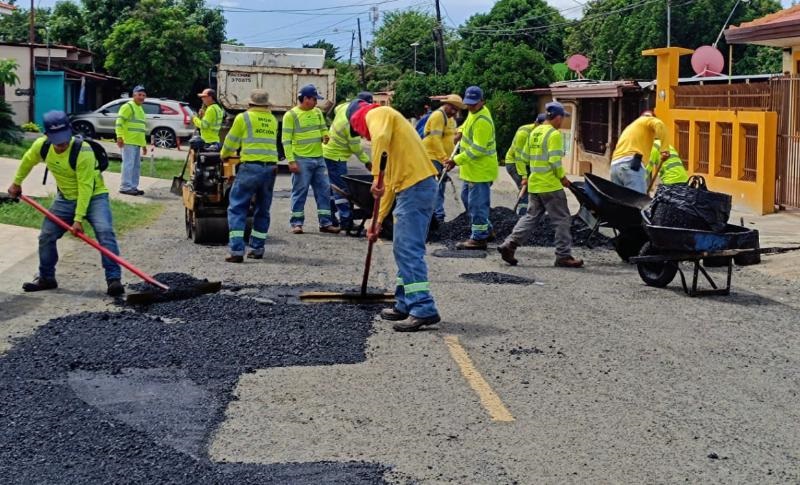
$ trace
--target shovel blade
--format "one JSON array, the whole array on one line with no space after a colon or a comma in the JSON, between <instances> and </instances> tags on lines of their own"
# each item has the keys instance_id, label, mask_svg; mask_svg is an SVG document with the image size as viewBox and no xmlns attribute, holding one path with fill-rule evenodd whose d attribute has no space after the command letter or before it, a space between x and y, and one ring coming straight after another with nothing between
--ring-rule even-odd
<instances>
[{"instance_id":1,"label":"shovel blade","mask_svg":"<svg viewBox=\"0 0 800 485\"><path fill-rule=\"evenodd\" d=\"M172 194L180 196L182 195L182 191L184 180L182 177L173 177L172 184L170 190Z\"/></svg>"},{"instance_id":2,"label":"shovel blade","mask_svg":"<svg viewBox=\"0 0 800 485\"><path fill-rule=\"evenodd\" d=\"M182 290L171 289L167 291L163 291L155 289L153 291L127 294L126 303L134 305L146 305L158 302L170 301L187 299L206 294L219 292L222 286L222 282L205 282L197 285L190 289Z\"/></svg>"}]
</instances>

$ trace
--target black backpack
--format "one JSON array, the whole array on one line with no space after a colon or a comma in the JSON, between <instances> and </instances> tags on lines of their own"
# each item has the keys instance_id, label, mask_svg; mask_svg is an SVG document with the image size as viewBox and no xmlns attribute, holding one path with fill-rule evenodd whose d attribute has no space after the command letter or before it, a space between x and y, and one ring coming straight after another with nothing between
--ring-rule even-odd
<instances>
[{"instance_id":1,"label":"black backpack","mask_svg":"<svg viewBox=\"0 0 800 485\"><path fill-rule=\"evenodd\" d=\"M68 160L71 168L76 171L77 161L81 148L83 142L88 143L92 150L95 158L97 162L96 169L102 172L108 168L109 162L108 156L106 151L102 145L96 141L92 139L79 136L75 136L74 141L71 147ZM45 141L41 147L40 154L42 160L45 160L51 145L50 141Z\"/></svg>"}]
</instances>

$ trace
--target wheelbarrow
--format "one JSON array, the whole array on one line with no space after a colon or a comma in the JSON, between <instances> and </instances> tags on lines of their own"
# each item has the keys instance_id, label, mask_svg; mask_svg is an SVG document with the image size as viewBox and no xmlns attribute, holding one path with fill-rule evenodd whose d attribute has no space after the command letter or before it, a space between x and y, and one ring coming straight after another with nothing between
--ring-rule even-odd
<instances>
[{"instance_id":1,"label":"wheelbarrow","mask_svg":"<svg viewBox=\"0 0 800 485\"><path fill-rule=\"evenodd\" d=\"M373 176L369 174L343 175L342 177L347 185L346 191L338 187L334 188L339 194L345 196L350 204L353 221L361 220L358 224L347 230L347 234L354 237L360 237L365 234L365 230L366 221L372 217L373 211L374 198L370 190L373 180ZM391 212L384 220L381 226L381 237L385 239L391 239L393 227L392 223Z\"/></svg>"}]
</instances>

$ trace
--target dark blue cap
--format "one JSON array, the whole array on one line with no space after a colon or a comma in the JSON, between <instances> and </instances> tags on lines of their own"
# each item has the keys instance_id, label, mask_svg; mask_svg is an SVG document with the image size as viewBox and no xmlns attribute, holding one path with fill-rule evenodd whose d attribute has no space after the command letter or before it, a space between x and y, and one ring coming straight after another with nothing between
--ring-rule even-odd
<instances>
[{"instance_id":1,"label":"dark blue cap","mask_svg":"<svg viewBox=\"0 0 800 485\"><path fill-rule=\"evenodd\" d=\"M364 101L371 104L374 102L373 94L371 92L365 91L361 91L363 92L359 92L356 98Z\"/></svg>"},{"instance_id":2,"label":"dark blue cap","mask_svg":"<svg viewBox=\"0 0 800 485\"><path fill-rule=\"evenodd\" d=\"M471 86L466 89L464 98L463 100L464 104L469 106L474 105L483 100L484 95L482 89L477 86Z\"/></svg>"},{"instance_id":3,"label":"dark blue cap","mask_svg":"<svg viewBox=\"0 0 800 485\"><path fill-rule=\"evenodd\" d=\"M370 104L365 101L361 99L357 98L358 99L352 100L346 110L346 116L349 122L353 114L360 108L365 105Z\"/></svg>"},{"instance_id":4,"label":"dark blue cap","mask_svg":"<svg viewBox=\"0 0 800 485\"><path fill-rule=\"evenodd\" d=\"M302 87L299 92L299 97L313 97L319 100L325 99L318 93L317 88L313 84L309 84Z\"/></svg>"},{"instance_id":5,"label":"dark blue cap","mask_svg":"<svg viewBox=\"0 0 800 485\"><path fill-rule=\"evenodd\" d=\"M552 119L556 117L561 116L567 117L571 116L569 112L567 112L562 104L558 102L551 102L546 104L545 109L548 118Z\"/></svg>"},{"instance_id":6,"label":"dark blue cap","mask_svg":"<svg viewBox=\"0 0 800 485\"><path fill-rule=\"evenodd\" d=\"M547 117L548 116L544 113L541 113L537 115L535 122L538 124L544 123L546 121Z\"/></svg>"},{"instance_id":7,"label":"dark blue cap","mask_svg":"<svg viewBox=\"0 0 800 485\"><path fill-rule=\"evenodd\" d=\"M132 91L133 93L142 92L146 92L145 87L142 85L136 85L133 89Z\"/></svg>"},{"instance_id":8,"label":"dark blue cap","mask_svg":"<svg viewBox=\"0 0 800 485\"><path fill-rule=\"evenodd\" d=\"M66 113L62 111L55 110L45 113L43 118L44 130L49 142L55 145L66 143L72 138L72 131L69 118Z\"/></svg>"}]
</instances>

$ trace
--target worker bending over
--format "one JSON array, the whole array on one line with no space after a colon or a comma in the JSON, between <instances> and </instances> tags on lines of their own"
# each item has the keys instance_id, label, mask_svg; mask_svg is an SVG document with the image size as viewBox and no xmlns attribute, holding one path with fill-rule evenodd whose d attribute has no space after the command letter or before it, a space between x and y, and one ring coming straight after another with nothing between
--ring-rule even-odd
<instances>
[{"instance_id":1,"label":"worker bending over","mask_svg":"<svg viewBox=\"0 0 800 485\"><path fill-rule=\"evenodd\" d=\"M689 180L689 176L677 150L671 145L668 146L668 156L662 154L661 141L657 139L654 142L650 157L646 169L650 180L658 176L662 185L675 185L684 184ZM654 173L658 168L658 174Z\"/></svg>"},{"instance_id":2,"label":"worker bending over","mask_svg":"<svg viewBox=\"0 0 800 485\"><path fill-rule=\"evenodd\" d=\"M431 113L426 121L423 132L423 144L430 159L440 174L443 169L442 161L449 159L453 152L455 145L455 138L457 127L455 116L465 108L462 98L456 94L450 94L441 100L442 106ZM438 223L443 223L445 219L445 211L444 207L445 197L445 183L443 179L437 189L437 197L434 212L434 217Z\"/></svg>"},{"instance_id":3,"label":"worker bending over","mask_svg":"<svg viewBox=\"0 0 800 485\"><path fill-rule=\"evenodd\" d=\"M92 226L99 244L118 256L119 250L114 231L108 192L98 167L98 162L91 147L73 137L69 119L64 111L50 111L43 116L45 135L35 141L24 155L8 192L11 197L18 198L22 193L21 185L36 164L43 162L55 178L58 191L49 210L72 227L74 232L84 232L83 224L87 222ZM31 292L58 288L55 270L58 259L57 242L66 231L50 219L44 218L39 237L39 272L34 281L23 285L23 291ZM102 260L107 286L107 294L115 297L125 292L121 281L121 267L103 254Z\"/></svg>"},{"instance_id":4,"label":"worker bending over","mask_svg":"<svg viewBox=\"0 0 800 485\"><path fill-rule=\"evenodd\" d=\"M563 187L568 187L570 183L566 176L562 163L564 152L564 146L560 128L564 119L570 115L559 102L551 102L546 105L546 121L532 131L524 153L525 159L530 160L530 176L523 183L527 184L530 197L530 205L526 214L518 220L512 232L498 250L503 260L513 266L519 262L514 258L516 249L526 241L535 229L541 217L546 213L550 216L551 223L555 228L555 245L556 255L555 266L560 267L578 268L583 266L583 261L572 256L571 216Z\"/></svg>"},{"instance_id":5,"label":"worker bending over","mask_svg":"<svg viewBox=\"0 0 800 485\"><path fill-rule=\"evenodd\" d=\"M668 144L668 133L665 124L653 115L652 111L645 111L642 115L626 127L621 134L612 157L611 168L611 181L618 184L644 194L647 190L647 174L643 167L643 159L650 156L654 139L659 138Z\"/></svg>"},{"instance_id":6,"label":"worker bending over","mask_svg":"<svg viewBox=\"0 0 800 485\"><path fill-rule=\"evenodd\" d=\"M249 244L250 250L246 257L253 259L262 259L265 249L265 243L270 223L270 211L277 172L278 153L277 144L278 121L270 111L268 94L265 90L255 89L250 94L248 110L237 115L225 140L220 156L224 161L240 150L240 162L229 197L228 215L229 237L229 255L224 260L233 263L242 263L245 252L244 234L248 214L252 199L254 206L253 221Z\"/></svg>"},{"instance_id":7,"label":"worker bending over","mask_svg":"<svg viewBox=\"0 0 800 485\"><path fill-rule=\"evenodd\" d=\"M524 125L520 126L516 132L511 145L506 153L505 162L506 171L515 183L519 192L524 184L522 180L527 180L529 173L529 161L524 159L524 151L531 133L534 128L542 124L546 119L546 115L542 113L538 115L534 123ZM518 211L518 215L524 215L527 211L529 199L527 190L519 202Z\"/></svg>"},{"instance_id":8,"label":"worker bending over","mask_svg":"<svg viewBox=\"0 0 800 485\"><path fill-rule=\"evenodd\" d=\"M323 147L323 152L331 186L331 200L330 204L332 222L345 230L351 229L353 225L351 208L347 196L347 185L342 177L348 174L347 162L353 154L371 171L370 157L363 150L361 136L351 136L350 125L346 112L349 103L343 103L335 108L335 116L330 129L330 140ZM373 100L372 92L361 92L356 97L371 104Z\"/></svg>"},{"instance_id":9,"label":"worker bending over","mask_svg":"<svg viewBox=\"0 0 800 485\"><path fill-rule=\"evenodd\" d=\"M496 150L495 129L491 114L486 106L481 87L471 85L465 92L464 101L469 113L461 129L460 153L453 158L445 161L446 171L457 165L461 168L459 175L463 182L461 197L462 201L470 216L471 226L471 235L469 239L456 245L456 249L486 249L491 232L491 224L489 220L491 201L491 186L498 174L498 163Z\"/></svg>"},{"instance_id":10,"label":"worker bending over","mask_svg":"<svg viewBox=\"0 0 800 485\"><path fill-rule=\"evenodd\" d=\"M371 141L374 161L372 171L375 177L371 189L375 197L381 197L378 223L382 222L392 209L394 203L393 252L398 269L395 307L381 311L382 319L399 322L392 327L397 331L415 331L424 326L439 323L440 317L429 287L428 270L425 258L425 245L436 196L436 170L430 162L420 139L413 126L395 109L355 100L348 109L348 116L353 131ZM378 186L379 160L384 153L388 155L383 186ZM373 241L377 239L380 229L380 225L374 233L371 228L367 236Z\"/></svg>"},{"instance_id":11,"label":"worker bending over","mask_svg":"<svg viewBox=\"0 0 800 485\"><path fill-rule=\"evenodd\" d=\"M192 122L196 127L200 129L200 135L205 144L204 151L220 151L220 137L219 133L226 114L217 102L215 90L208 88L197 94L203 104L198 114L192 117Z\"/></svg>"}]
</instances>

